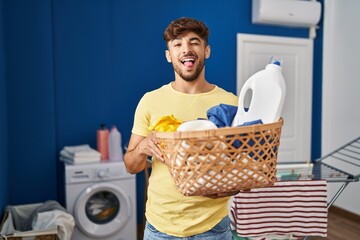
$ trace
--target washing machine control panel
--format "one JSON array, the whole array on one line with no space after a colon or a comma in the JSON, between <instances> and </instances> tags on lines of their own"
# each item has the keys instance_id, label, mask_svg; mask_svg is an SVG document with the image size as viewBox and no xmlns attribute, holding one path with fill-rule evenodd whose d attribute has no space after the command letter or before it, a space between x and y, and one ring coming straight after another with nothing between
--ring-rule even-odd
<instances>
[{"instance_id":1,"label":"washing machine control panel","mask_svg":"<svg viewBox=\"0 0 360 240\"><path fill-rule=\"evenodd\" d=\"M74 183L94 181L113 180L125 178L132 176L126 171L124 163L108 163L83 165L79 166L74 165L66 166L66 183Z\"/></svg>"},{"instance_id":2,"label":"washing machine control panel","mask_svg":"<svg viewBox=\"0 0 360 240\"><path fill-rule=\"evenodd\" d=\"M102 169L98 171L96 175L98 175L96 176L102 179L108 177L109 175L107 171L103 169Z\"/></svg>"},{"instance_id":3,"label":"washing machine control panel","mask_svg":"<svg viewBox=\"0 0 360 240\"><path fill-rule=\"evenodd\" d=\"M122 175L120 169L118 168L110 169L112 168L104 168L100 169L97 169L94 177L96 178L103 179L111 179L119 177Z\"/></svg>"}]
</instances>

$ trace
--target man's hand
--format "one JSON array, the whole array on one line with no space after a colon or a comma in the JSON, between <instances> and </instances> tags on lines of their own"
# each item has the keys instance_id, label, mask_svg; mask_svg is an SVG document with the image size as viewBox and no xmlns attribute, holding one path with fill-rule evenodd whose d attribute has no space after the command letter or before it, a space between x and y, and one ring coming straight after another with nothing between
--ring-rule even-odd
<instances>
[{"instance_id":1,"label":"man's hand","mask_svg":"<svg viewBox=\"0 0 360 240\"><path fill-rule=\"evenodd\" d=\"M159 160L163 162L164 162L164 159L161 151L158 145L159 143L159 142L155 136L155 132L151 132L148 136L139 143L139 146L141 153L154 157Z\"/></svg>"},{"instance_id":2,"label":"man's hand","mask_svg":"<svg viewBox=\"0 0 360 240\"><path fill-rule=\"evenodd\" d=\"M124 156L124 160L126 168L129 173L134 174L138 173L145 169L146 164L148 156L154 157L160 160L160 161L164 161L161 150L158 146L158 141L155 136L154 131L146 137L134 134L131 135L129 143L128 148Z\"/></svg>"}]
</instances>

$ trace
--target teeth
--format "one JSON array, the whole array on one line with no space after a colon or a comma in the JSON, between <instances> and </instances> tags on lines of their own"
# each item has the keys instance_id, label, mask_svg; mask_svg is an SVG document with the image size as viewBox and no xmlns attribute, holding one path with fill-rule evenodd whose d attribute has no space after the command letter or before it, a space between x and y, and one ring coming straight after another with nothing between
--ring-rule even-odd
<instances>
[{"instance_id":1,"label":"teeth","mask_svg":"<svg viewBox=\"0 0 360 240\"><path fill-rule=\"evenodd\" d=\"M183 62L194 62L194 59L185 59L183 60L181 61Z\"/></svg>"}]
</instances>

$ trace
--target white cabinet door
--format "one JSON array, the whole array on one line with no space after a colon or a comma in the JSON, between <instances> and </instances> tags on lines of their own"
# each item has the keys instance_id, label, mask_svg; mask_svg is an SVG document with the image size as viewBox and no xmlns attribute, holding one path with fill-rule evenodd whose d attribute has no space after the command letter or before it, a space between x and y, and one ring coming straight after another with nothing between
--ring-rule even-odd
<instances>
[{"instance_id":1,"label":"white cabinet door","mask_svg":"<svg viewBox=\"0 0 360 240\"><path fill-rule=\"evenodd\" d=\"M284 120L278 157L278 162L302 162L310 160L311 136L312 77L313 53L313 39L281 37L245 34L237 34L237 94L240 93L241 88L248 78L265 67L269 62L272 55L283 58L283 74L286 84L287 91L282 116ZM247 97L249 103L250 96Z\"/></svg>"}]
</instances>

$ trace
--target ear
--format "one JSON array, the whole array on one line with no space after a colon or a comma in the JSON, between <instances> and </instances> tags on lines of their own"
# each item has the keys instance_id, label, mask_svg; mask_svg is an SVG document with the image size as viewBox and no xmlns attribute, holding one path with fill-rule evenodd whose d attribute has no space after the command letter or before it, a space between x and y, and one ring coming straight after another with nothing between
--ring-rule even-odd
<instances>
[{"instance_id":1,"label":"ear","mask_svg":"<svg viewBox=\"0 0 360 240\"><path fill-rule=\"evenodd\" d=\"M210 45L207 45L205 49L205 57L207 60L210 56L210 54L211 50Z\"/></svg>"},{"instance_id":2,"label":"ear","mask_svg":"<svg viewBox=\"0 0 360 240\"><path fill-rule=\"evenodd\" d=\"M165 57L166 55L167 62L171 63L171 61L172 63L170 54L169 50L165 50Z\"/></svg>"}]
</instances>

